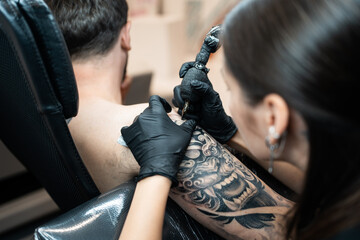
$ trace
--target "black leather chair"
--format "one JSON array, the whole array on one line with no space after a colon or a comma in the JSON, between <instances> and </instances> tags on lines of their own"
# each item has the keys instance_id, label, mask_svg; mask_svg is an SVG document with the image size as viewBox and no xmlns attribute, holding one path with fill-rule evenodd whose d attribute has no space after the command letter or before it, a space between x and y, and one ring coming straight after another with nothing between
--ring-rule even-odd
<instances>
[{"instance_id":1,"label":"black leather chair","mask_svg":"<svg viewBox=\"0 0 360 240\"><path fill-rule=\"evenodd\" d=\"M66 119L76 116L78 109L78 94L71 63L62 35L52 15L44 1L34 0L0 0L0 128L0 138L8 148L38 180L62 210L68 210L98 195L99 192L83 163L78 153L68 129Z\"/></svg>"},{"instance_id":2,"label":"black leather chair","mask_svg":"<svg viewBox=\"0 0 360 240\"><path fill-rule=\"evenodd\" d=\"M96 240L100 239L109 240L117 240L119 236L127 215L132 197L135 189L135 185L134 181L130 181L122 184L114 189L90 200L45 224L41 225L35 230L33 238L36 240L60 240L64 239L89 240ZM166 208L163 230L163 239L170 240L221 240L223 239L198 223L187 214L173 201L169 197Z\"/></svg>"}]
</instances>

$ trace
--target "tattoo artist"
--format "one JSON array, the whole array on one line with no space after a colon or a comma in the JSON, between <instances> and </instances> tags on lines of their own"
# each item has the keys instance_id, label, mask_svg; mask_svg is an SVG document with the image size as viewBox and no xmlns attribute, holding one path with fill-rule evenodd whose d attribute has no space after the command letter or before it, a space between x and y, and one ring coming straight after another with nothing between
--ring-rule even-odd
<instances>
[{"instance_id":1,"label":"tattoo artist","mask_svg":"<svg viewBox=\"0 0 360 240\"><path fill-rule=\"evenodd\" d=\"M360 2L356 0L341 1L337 0L243 0L227 16L224 23L223 46L225 59L224 70L225 81L229 88L231 101L229 107L233 120L224 112L220 98L211 85L191 79L190 85L194 95L202 97L200 102L182 98L182 85L175 89L174 102L181 110L187 100L191 104L183 116L197 120L198 124L222 143L240 136L249 152L258 160L266 164L269 172L276 173L276 162L285 162L305 174L298 191L301 195L296 205L288 214L287 232L283 239L360 239L360 147L359 143L360 121L357 111L360 88L358 59L360 55ZM195 120L188 120L181 127L175 124L165 115L171 108L161 97L153 96L148 107L131 126L122 130L122 135L141 167L134 198L120 239L161 239L161 230L167 196L171 183L176 184L175 176L180 159L188 143L195 124ZM202 109L192 112L191 106ZM238 131L225 131L237 127Z\"/></svg>"}]
</instances>

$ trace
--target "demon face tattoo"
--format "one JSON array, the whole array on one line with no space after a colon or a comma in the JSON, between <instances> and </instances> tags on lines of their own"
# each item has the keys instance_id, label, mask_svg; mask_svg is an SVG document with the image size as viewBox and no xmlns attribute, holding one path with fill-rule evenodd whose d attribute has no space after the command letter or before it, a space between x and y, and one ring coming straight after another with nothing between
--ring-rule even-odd
<instances>
[{"instance_id":1,"label":"demon face tattoo","mask_svg":"<svg viewBox=\"0 0 360 240\"><path fill-rule=\"evenodd\" d=\"M241 162L236 159L222 146L201 129L197 128L193 135L191 142L185 156L184 160L181 164L178 174L179 186L173 190L175 194L181 194L185 200L190 202L196 205L199 211L225 224L227 224L235 220L244 227L249 228L262 228L266 226L271 226L268 224L276 218L272 213L255 213L244 214L243 210L271 206L276 206L276 201L268 194L264 191L264 186Z\"/></svg>"}]
</instances>

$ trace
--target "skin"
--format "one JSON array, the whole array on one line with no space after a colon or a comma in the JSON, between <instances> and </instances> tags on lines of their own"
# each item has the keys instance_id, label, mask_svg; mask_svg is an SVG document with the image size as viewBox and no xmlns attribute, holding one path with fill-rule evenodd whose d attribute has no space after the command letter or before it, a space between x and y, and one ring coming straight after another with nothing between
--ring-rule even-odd
<instances>
[{"instance_id":1,"label":"skin","mask_svg":"<svg viewBox=\"0 0 360 240\"><path fill-rule=\"evenodd\" d=\"M289 165L303 175L307 167L309 151L309 145L305 134L307 130L306 125L300 115L288 107L285 100L279 95L275 94L268 94L260 103L255 106L250 106L239 84L229 70L224 65L224 78L229 90L230 94L229 108L241 136L248 151L256 158L258 162L267 162L269 157L269 148L264 144L264 140L268 134L268 130L271 126L275 127L277 133L281 135L287 130L286 145L282 153L275 161L286 161ZM275 143L277 140L273 138L269 138L271 143Z\"/></svg>"},{"instance_id":2,"label":"skin","mask_svg":"<svg viewBox=\"0 0 360 240\"><path fill-rule=\"evenodd\" d=\"M143 111L147 105L143 104L131 106L118 105L100 98L84 99L80 105L80 110L77 118L72 120L69 127L77 148L90 174L101 192L105 192L118 185L132 178L138 174L139 167L129 149L118 144L117 141L120 135L120 129L124 126L130 125L135 117Z\"/></svg>"},{"instance_id":3,"label":"skin","mask_svg":"<svg viewBox=\"0 0 360 240\"><path fill-rule=\"evenodd\" d=\"M131 240L146 239L150 240L161 239L162 235L162 228L166 203L171 184L170 180L162 176L152 176L139 181L136 187L132 203L121 234L119 238L121 240ZM149 207L149 203L154 204L153 207ZM138 220L142 218L142 222Z\"/></svg>"}]
</instances>

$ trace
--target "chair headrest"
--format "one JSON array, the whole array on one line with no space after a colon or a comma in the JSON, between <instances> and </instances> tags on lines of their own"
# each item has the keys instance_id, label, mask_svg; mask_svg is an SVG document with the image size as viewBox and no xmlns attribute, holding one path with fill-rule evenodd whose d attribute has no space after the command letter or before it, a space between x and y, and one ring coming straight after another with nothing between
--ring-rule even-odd
<instances>
[{"instance_id":1,"label":"chair headrest","mask_svg":"<svg viewBox=\"0 0 360 240\"><path fill-rule=\"evenodd\" d=\"M23 10L22 12L34 36L49 77L52 87L58 100L62 106L65 118L68 118L76 116L78 111L78 92L72 65L65 41L59 27L48 6L42 0L21 0L17 3L19 8Z\"/></svg>"}]
</instances>

